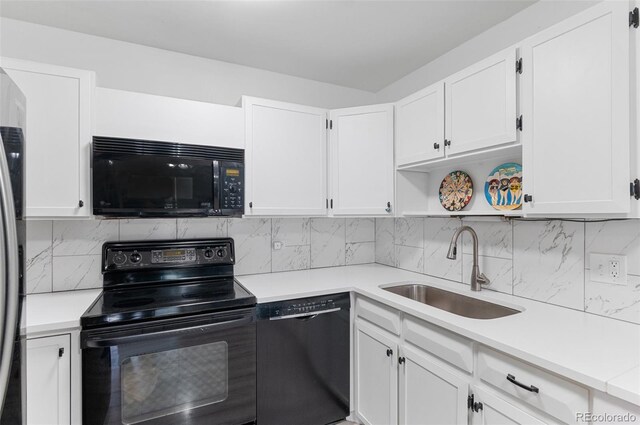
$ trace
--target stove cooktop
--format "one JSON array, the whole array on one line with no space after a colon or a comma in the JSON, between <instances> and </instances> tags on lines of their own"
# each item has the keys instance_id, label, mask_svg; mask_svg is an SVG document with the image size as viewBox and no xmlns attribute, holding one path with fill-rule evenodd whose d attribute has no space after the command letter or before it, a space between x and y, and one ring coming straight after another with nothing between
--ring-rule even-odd
<instances>
[{"instance_id":1,"label":"stove cooktop","mask_svg":"<svg viewBox=\"0 0 640 425\"><path fill-rule=\"evenodd\" d=\"M183 283L158 286L152 286L130 289L112 289L104 291L100 296L89 308L81 318L81 326L85 328L129 323L154 319L168 318L221 311L231 309L254 306L256 302L256 298L233 278L223 278L214 280L203 280Z\"/></svg>"},{"instance_id":2,"label":"stove cooktop","mask_svg":"<svg viewBox=\"0 0 640 425\"><path fill-rule=\"evenodd\" d=\"M256 298L233 278L233 268L235 259L233 238L214 238L196 240L108 242L103 245L102 271L104 291L81 318L82 328L87 328L119 325L142 321L174 318L252 306L256 304Z\"/></svg>"}]
</instances>

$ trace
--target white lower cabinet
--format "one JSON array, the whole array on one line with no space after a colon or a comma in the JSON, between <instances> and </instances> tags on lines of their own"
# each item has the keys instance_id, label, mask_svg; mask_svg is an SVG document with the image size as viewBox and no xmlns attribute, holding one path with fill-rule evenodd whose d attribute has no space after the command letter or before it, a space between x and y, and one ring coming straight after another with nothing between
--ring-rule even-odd
<instances>
[{"instance_id":1,"label":"white lower cabinet","mask_svg":"<svg viewBox=\"0 0 640 425\"><path fill-rule=\"evenodd\" d=\"M579 413L590 414L616 413L621 417L632 415L640 416L640 408L589 388L511 356L487 347L462 336L377 302L359 296L356 301L354 364L355 417L363 423L369 425L507 425L568 424L589 423Z\"/></svg>"},{"instance_id":2,"label":"white lower cabinet","mask_svg":"<svg viewBox=\"0 0 640 425\"><path fill-rule=\"evenodd\" d=\"M71 338L70 334L59 335L27 340L27 424L36 425L71 424Z\"/></svg>"},{"instance_id":3,"label":"white lower cabinet","mask_svg":"<svg viewBox=\"0 0 640 425\"><path fill-rule=\"evenodd\" d=\"M399 424L404 425L433 424L441 424L464 425L468 423L468 413L467 402L469 391L469 379L454 372L448 367L442 366L419 351L403 345L400 350L401 370L399 375L400 379L399 402Z\"/></svg>"},{"instance_id":4,"label":"white lower cabinet","mask_svg":"<svg viewBox=\"0 0 640 425\"><path fill-rule=\"evenodd\" d=\"M480 388L473 388L473 403L471 407L472 412L470 423L472 425L543 425L549 422L544 422L540 420L521 409L509 403L490 392Z\"/></svg>"},{"instance_id":5,"label":"white lower cabinet","mask_svg":"<svg viewBox=\"0 0 640 425\"><path fill-rule=\"evenodd\" d=\"M365 425L397 425L397 382L398 372L396 360L398 349L397 341L382 330L359 320L356 325L355 349L356 357L355 367L357 392L356 399L357 416Z\"/></svg>"},{"instance_id":6,"label":"white lower cabinet","mask_svg":"<svg viewBox=\"0 0 640 425\"><path fill-rule=\"evenodd\" d=\"M468 413L467 402L471 377L436 359L426 352L401 341L398 337L360 317L356 320L355 331L355 366L356 414L359 420L368 425L421 425L426 424L463 425L468 423Z\"/></svg>"}]
</instances>

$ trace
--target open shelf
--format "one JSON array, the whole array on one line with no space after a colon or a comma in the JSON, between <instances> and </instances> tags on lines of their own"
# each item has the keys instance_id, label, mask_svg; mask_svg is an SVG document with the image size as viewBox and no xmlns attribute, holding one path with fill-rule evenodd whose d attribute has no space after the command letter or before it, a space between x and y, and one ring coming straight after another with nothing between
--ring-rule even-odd
<instances>
[{"instance_id":1,"label":"open shelf","mask_svg":"<svg viewBox=\"0 0 640 425\"><path fill-rule=\"evenodd\" d=\"M483 150L455 155L455 156L437 159L428 161L399 165L395 168L399 171L430 172L437 169L441 169L447 167L455 167L467 164L472 163L506 157L521 157L522 148L522 144L512 144Z\"/></svg>"},{"instance_id":2,"label":"open shelf","mask_svg":"<svg viewBox=\"0 0 640 425\"><path fill-rule=\"evenodd\" d=\"M495 148L473 154L461 155L457 157L434 161L423 166L428 168L414 168L398 167L396 174L396 210L399 216L412 217L485 217L489 219L493 217L523 217L525 214L522 209L501 211L493 208L486 200L484 190L486 180L490 172L498 165L509 162L522 163L522 152L521 145L509 145ZM474 184L474 194L469 204L461 211L455 212L447 211L441 206L439 198L439 187L444 177L449 173L456 170L462 170L469 174Z\"/></svg>"},{"instance_id":3,"label":"open shelf","mask_svg":"<svg viewBox=\"0 0 640 425\"><path fill-rule=\"evenodd\" d=\"M478 216L489 217L493 216L500 217L520 217L524 216L524 212L520 209L515 210L503 211L493 210L495 211L473 211L469 210L455 211L448 211L444 210L438 211L437 210L431 211L407 211L400 214L405 217L447 217L470 216Z\"/></svg>"}]
</instances>

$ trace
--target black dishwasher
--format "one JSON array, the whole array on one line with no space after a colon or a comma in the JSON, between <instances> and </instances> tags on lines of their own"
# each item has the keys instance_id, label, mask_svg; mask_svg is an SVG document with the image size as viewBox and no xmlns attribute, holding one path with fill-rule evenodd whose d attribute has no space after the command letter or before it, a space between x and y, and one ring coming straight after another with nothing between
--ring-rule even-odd
<instances>
[{"instance_id":1,"label":"black dishwasher","mask_svg":"<svg viewBox=\"0 0 640 425\"><path fill-rule=\"evenodd\" d=\"M258 305L257 342L257 425L322 425L342 420L350 413L350 381L350 298L348 293L281 301Z\"/></svg>"}]
</instances>

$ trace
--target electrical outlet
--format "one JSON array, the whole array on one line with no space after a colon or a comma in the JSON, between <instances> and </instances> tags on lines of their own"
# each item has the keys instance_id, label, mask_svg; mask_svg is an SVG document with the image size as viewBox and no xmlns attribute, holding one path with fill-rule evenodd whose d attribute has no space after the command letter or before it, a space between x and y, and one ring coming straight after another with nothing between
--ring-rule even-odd
<instances>
[{"instance_id":1,"label":"electrical outlet","mask_svg":"<svg viewBox=\"0 0 640 425\"><path fill-rule=\"evenodd\" d=\"M622 285L626 285L627 283L626 256L611 254L599 254L591 253L590 256L591 278L592 281Z\"/></svg>"},{"instance_id":2,"label":"electrical outlet","mask_svg":"<svg viewBox=\"0 0 640 425\"><path fill-rule=\"evenodd\" d=\"M279 241L274 241L273 244L273 249L275 250L279 250L283 248L283 242Z\"/></svg>"}]
</instances>

